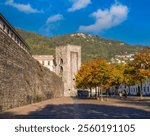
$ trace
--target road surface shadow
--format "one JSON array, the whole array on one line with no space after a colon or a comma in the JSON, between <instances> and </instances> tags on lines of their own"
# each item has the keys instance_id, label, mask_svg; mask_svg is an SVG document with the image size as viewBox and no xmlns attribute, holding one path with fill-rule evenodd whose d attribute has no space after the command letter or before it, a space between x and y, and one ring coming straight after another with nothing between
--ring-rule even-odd
<instances>
[{"instance_id":1,"label":"road surface shadow","mask_svg":"<svg viewBox=\"0 0 150 136\"><path fill-rule=\"evenodd\" d=\"M112 106L103 105L89 104L63 104L59 105L48 105L41 109L39 109L36 111L30 112L29 114L25 115L16 115L10 112L6 112L2 114L0 114L0 118L7 119L15 118L18 119L150 119L150 112L133 108L124 107Z\"/></svg>"},{"instance_id":2,"label":"road surface shadow","mask_svg":"<svg viewBox=\"0 0 150 136\"><path fill-rule=\"evenodd\" d=\"M141 106L145 106L149 107L150 110L150 101L132 101L128 100L126 101L121 101L118 103L125 104L136 105Z\"/></svg>"}]
</instances>

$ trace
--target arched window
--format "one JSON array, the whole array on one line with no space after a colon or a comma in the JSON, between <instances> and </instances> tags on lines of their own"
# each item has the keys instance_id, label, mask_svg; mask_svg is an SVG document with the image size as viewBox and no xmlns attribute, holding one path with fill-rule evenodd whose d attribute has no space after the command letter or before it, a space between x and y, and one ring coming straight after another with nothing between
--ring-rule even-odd
<instances>
[{"instance_id":1,"label":"arched window","mask_svg":"<svg viewBox=\"0 0 150 136\"><path fill-rule=\"evenodd\" d=\"M61 57L60 64L61 66L63 63L63 59Z\"/></svg>"},{"instance_id":2,"label":"arched window","mask_svg":"<svg viewBox=\"0 0 150 136\"><path fill-rule=\"evenodd\" d=\"M61 65L60 69L60 73L63 73L63 67Z\"/></svg>"},{"instance_id":3,"label":"arched window","mask_svg":"<svg viewBox=\"0 0 150 136\"><path fill-rule=\"evenodd\" d=\"M62 80L63 74L63 68L64 67L60 66L60 73L59 74Z\"/></svg>"}]
</instances>

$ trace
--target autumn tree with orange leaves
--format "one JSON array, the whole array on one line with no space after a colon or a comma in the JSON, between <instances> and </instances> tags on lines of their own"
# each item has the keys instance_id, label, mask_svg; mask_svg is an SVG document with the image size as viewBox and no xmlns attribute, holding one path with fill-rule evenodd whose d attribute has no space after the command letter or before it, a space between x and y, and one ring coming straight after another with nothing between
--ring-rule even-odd
<instances>
[{"instance_id":1,"label":"autumn tree with orange leaves","mask_svg":"<svg viewBox=\"0 0 150 136\"><path fill-rule=\"evenodd\" d=\"M124 65L110 64L104 59L100 58L98 59L92 60L82 65L76 76L76 86L77 88L88 89L92 90L92 88L96 88L97 87L101 88L101 100L102 98L102 89L110 89L108 88L114 87L117 89L120 84L125 84L125 86L129 86L141 83L141 89L142 87L142 85L146 79L150 77L150 48L147 49L140 52L135 55L135 60L129 63ZM140 96L142 96L142 90L140 92Z\"/></svg>"},{"instance_id":2,"label":"autumn tree with orange leaves","mask_svg":"<svg viewBox=\"0 0 150 136\"><path fill-rule=\"evenodd\" d=\"M140 85L142 89L142 84L146 81L146 79L150 78L150 48L146 48L148 49L145 49L135 55L135 57L134 61L133 61L130 63L128 64L133 67L134 67L135 71L136 69L135 80L138 80L140 84ZM140 95L142 98L142 90L141 88L140 91Z\"/></svg>"},{"instance_id":3,"label":"autumn tree with orange leaves","mask_svg":"<svg viewBox=\"0 0 150 136\"><path fill-rule=\"evenodd\" d=\"M102 88L106 87L109 83L110 76L111 74L111 70L109 65L106 60L102 59L94 59L96 60L92 60L82 65L77 75L76 76L76 87L79 88L84 88L82 89L86 88L87 90L87 88L91 90L93 88L100 87L101 89L101 99L103 99L102 96Z\"/></svg>"}]
</instances>

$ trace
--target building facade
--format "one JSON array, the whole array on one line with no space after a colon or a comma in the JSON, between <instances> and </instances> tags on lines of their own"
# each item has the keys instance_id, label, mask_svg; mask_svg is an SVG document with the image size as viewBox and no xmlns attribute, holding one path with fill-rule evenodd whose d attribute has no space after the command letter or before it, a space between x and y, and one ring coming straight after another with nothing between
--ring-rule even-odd
<instances>
[{"instance_id":1,"label":"building facade","mask_svg":"<svg viewBox=\"0 0 150 136\"><path fill-rule=\"evenodd\" d=\"M32 57L35 59L41 64L47 68L51 71L55 72L55 68L54 57L51 55L33 55Z\"/></svg>"}]
</instances>

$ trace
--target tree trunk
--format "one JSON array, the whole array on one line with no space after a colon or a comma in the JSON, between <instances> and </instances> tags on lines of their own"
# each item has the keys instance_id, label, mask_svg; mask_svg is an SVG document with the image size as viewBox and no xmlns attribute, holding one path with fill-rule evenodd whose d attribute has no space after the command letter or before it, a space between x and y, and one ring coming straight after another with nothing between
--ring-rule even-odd
<instances>
[{"instance_id":1,"label":"tree trunk","mask_svg":"<svg viewBox=\"0 0 150 136\"><path fill-rule=\"evenodd\" d=\"M101 98L100 100L103 101L103 95L102 88L100 88Z\"/></svg>"},{"instance_id":2,"label":"tree trunk","mask_svg":"<svg viewBox=\"0 0 150 136\"><path fill-rule=\"evenodd\" d=\"M115 87L115 97L118 96L118 87Z\"/></svg>"},{"instance_id":3,"label":"tree trunk","mask_svg":"<svg viewBox=\"0 0 150 136\"><path fill-rule=\"evenodd\" d=\"M92 98L92 89L90 87L90 98Z\"/></svg>"},{"instance_id":4,"label":"tree trunk","mask_svg":"<svg viewBox=\"0 0 150 136\"><path fill-rule=\"evenodd\" d=\"M108 101L109 94L110 92L109 91L111 90L107 89L106 90L106 101Z\"/></svg>"},{"instance_id":5,"label":"tree trunk","mask_svg":"<svg viewBox=\"0 0 150 136\"><path fill-rule=\"evenodd\" d=\"M142 84L142 79L140 79L140 87L141 85L140 92L140 99L143 99L142 88L143 87Z\"/></svg>"},{"instance_id":6,"label":"tree trunk","mask_svg":"<svg viewBox=\"0 0 150 136\"><path fill-rule=\"evenodd\" d=\"M97 92L98 94L97 88L96 86L95 89L95 98L97 98Z\"/></svg>"},{"instance_id":7,"label":"tree trunk","mask_svg":"<svg viewBox=\"0 0 150 136\"><path fill-rule=\"evenodd\" d=\"M100 87L98 87L98 97L100 97Z\"/></svg>"}]
</instances>

